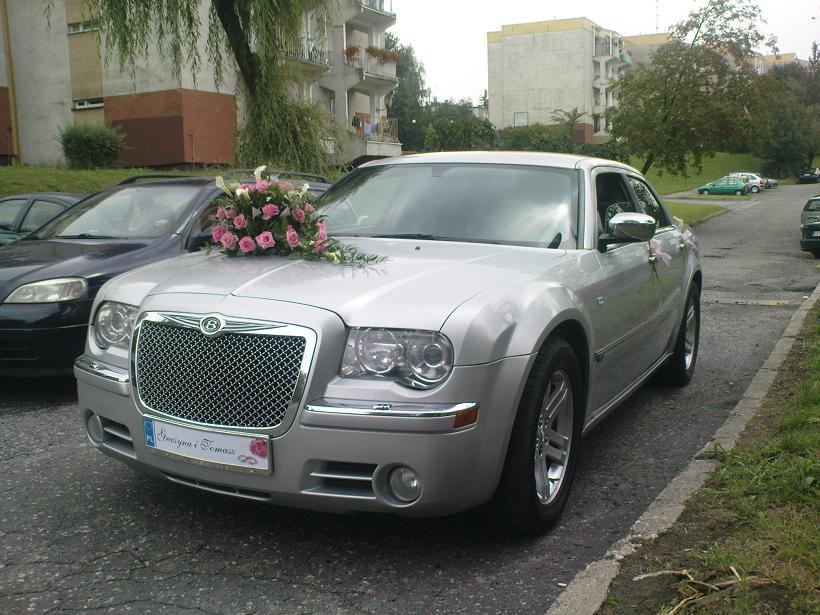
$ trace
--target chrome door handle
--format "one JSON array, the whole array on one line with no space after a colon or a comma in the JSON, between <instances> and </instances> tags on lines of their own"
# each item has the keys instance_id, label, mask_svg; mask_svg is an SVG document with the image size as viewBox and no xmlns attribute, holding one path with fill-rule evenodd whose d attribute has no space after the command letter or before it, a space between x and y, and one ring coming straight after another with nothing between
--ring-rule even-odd
<instances>
[{"instance_id":1,"label":"chrome door handle","mask_svg":"<svg viewBox=\"0 0 820 615\"><path fill-rule=\"evenodd\" d=\"M657 262L658 258L656 255L652 254L648 257L648 262L652 264L654 264Z\"/></svg>"},{"instance_id":2,"label":"chrome door handle","mask_svg":"<svg viewBox=\"0 0 820 615\"><path fill-rule=\"evenodd\" d=\"M681 250L683 250L684 249L686 244L685 241L681 240L680 240L678 245Z\"/></svg>"}]
</instances>

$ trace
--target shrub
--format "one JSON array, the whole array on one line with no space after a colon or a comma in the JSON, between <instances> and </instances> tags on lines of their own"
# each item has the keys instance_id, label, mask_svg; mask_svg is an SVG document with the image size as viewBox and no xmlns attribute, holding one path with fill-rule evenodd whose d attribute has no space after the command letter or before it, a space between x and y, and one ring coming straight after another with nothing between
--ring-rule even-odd
<instances>
[{"instance_id":1,"label":"shrub","mask_svg":"<svg viewBox=\"0 0 820 615\"><path fill-rule=\"evenodd\" d=\"M113 162L117 160L124 145L124 137L120 130L110 126L90 124L77 124L64 127L60 132L59 138L68 166L72 168L99 168L111 166Z\"/></svg>"}]
</instances>

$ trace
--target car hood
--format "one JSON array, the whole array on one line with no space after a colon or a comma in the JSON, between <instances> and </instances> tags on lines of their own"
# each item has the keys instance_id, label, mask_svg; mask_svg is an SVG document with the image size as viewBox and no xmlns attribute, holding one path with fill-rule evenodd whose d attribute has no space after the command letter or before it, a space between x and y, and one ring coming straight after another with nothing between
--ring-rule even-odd
<instances>
[{"instance_id":1,"label":"car hood","mask_svg":"<svg viewBox=\"0 0 820 615\"><path fill-rule=\"evenodd\" d=\"M153 265L114 280L106 292L106 298L139 305L147 295L178 294L190 295L203 294L275 300L319 307L337 313L349 326L440 328L449 315L462 303L491 287L497 289L515 286L565 255L565 251L531 248L450 242L364 239L353 242L360 250L385 257L384 261L364 266L343 266L322 262L289 259L282 257L228 257L215 253L190 255ZM162 305L161 299L152 305Z\"/></svg>"},{"instance_id":2,"label":"car hood","mask_svg":"<svg viewBox=\"0 0 820 615\"><path fill-rule=\"evenodd\" d=\"M5 299L11 291L23 284L42 280L65 277L81 277L89 279L91 289L96 290L95 280L107 278L127 270L140 263L139 252L155 252L157 242L163 243L164 238L159 240L22 240L0 247L0 300Z\"/></svg>"}]
</instances>

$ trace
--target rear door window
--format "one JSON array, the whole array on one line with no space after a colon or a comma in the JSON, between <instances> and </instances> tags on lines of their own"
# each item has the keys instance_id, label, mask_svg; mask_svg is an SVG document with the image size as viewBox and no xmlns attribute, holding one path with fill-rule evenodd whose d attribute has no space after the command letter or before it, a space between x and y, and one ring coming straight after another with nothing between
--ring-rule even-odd
<instances>
[{"instance_id":1,"label":"rear door window","mask_svg":"<svg viewBox=\"0 0 820 615\"><path fill-rule=\"evenodd\" d=\"M820 198L816 199L810 199L804 207L804 211L820 211Z\"/></svg>"},{"instance_id":2,"label":"rear door window","mask_svg":"<svg viewBox=\"0 0 820 615\"><path fill-rule=\"evenodd\" d=\"M23 209L27 202L27 199L11 199L0 202L0 230L13 231L15 223L20 213Z\"/></svg>"}]
</instances>

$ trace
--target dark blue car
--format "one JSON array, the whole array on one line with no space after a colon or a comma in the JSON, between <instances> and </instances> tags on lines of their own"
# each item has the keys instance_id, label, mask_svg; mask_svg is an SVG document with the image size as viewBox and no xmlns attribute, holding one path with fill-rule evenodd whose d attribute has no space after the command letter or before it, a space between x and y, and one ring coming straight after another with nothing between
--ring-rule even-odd
<instances>
[{"instance_id":1,"label":"dark blue car","mask_svg":"<svg viewBox=\"0 0 820 615\"><path fill-rule=\"evenodd\" d=\"M141 266L201 249L210 241L210 217L215 211L214 199L222 193L209 177L167 177L143 176L129 179L82 201L27 237L0 248L0 376L8 377L70 374L76 357L82 354L93 300L102 285L111 278ZM307 180L310 189L317 197L331 184L324 177L282 172L279 176Z\"/></svg>"},{"instance_id":2,"label":"dark blue car","mask_svg":"<svg viewBox=\"0 0 820 615\"><path fill-rule=\"evenodd\" d=\"M42 192L10 195L0 199L0 245L13 242L38 229L55 217L88 195L84 194L53 192Z\"/></svg>"}]
</instances>

